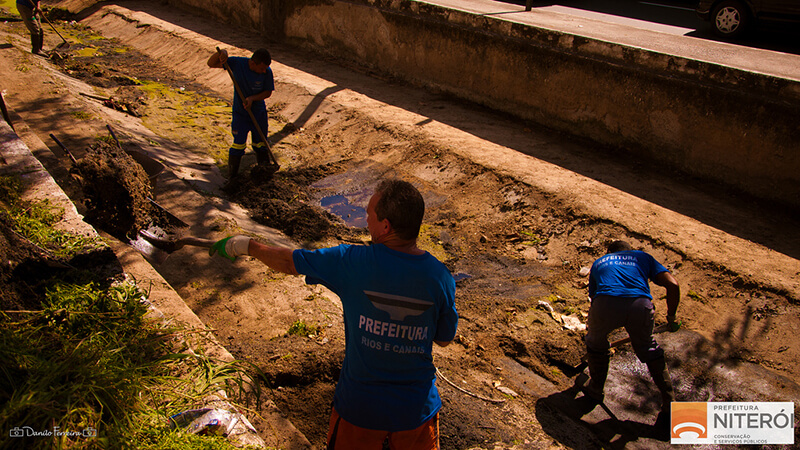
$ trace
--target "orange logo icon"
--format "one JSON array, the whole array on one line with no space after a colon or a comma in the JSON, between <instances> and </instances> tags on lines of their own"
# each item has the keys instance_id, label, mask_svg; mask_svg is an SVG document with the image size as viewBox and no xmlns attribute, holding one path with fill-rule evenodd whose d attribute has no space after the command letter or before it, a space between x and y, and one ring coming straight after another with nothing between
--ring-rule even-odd
<instances>
[{"instance_id":1,"label":"orange logo icon","mask_svg":"<svg viewBox=\"0 0 800 450\"><path fill-rule=\"evenodd\" d=\"M707 420L707 403L703 402L677 402L672 403L671 422L671 439L703 439L707 438L708 429Z\"/></svg>"}]
</instances>

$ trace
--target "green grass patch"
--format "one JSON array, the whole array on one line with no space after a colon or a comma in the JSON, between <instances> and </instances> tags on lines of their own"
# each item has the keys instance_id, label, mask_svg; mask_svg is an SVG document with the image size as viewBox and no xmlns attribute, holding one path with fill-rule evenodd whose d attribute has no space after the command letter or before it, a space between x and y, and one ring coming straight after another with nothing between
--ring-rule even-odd
<instances>
[{"instance_id":1,"label":"green grass patch","mask_svg":"<svg viewBox=\"0 0 800 450\"><path fill-rule=\"evenodd\" d=\"M707 303L707 301L706 297L699 293L693 290L689 290L686 295L694 300L703 303Z\"/></svg>"},{"instance_id":2,"label":"green grass patch","mask_svg":"<svg viewBox=\"0 0 800 450\"><path fill-rule=\"evenodd\" d=\"M449 257L448 253L439 237L440 233L440 229L431 225L423 224L421 227L419 237L417 244L420 249L428 252L439 260L442 261L447 261Z\"/></svg>"},{"instance_id":3,"label":"green grass patch","mask_svg":"<svg viewBox=\"0 0 800 450\"><path fill-rule=\"evenodd\" d=\"M79 120L89 120L93 117L92 116L91 114L83 111L74 111L70 113L70 117L71 116Z\"/></svg>"},{"instance_id":4,"label":"green grass patch","mask_svg":"<svg viewBox=\"0 0 800 450\"><path fill-rule=\"evenodd\" d=\"M317 336L321 331L320 326L307 324L302 320L298 320L292 324L287 332L288 335L296 335L308 337L312 337Z\"/></svg>"},{"instance_id":5,"label":"green grass patch","mask_svg":"<svg viewBox=\"0 0 800 450\"><path fill-rule=\"evenodd\" d=\"M22 184L18 176L0 176L0 201L8 202L18 200L22 191Z\"/></svg>"},{"instance_id":6,"label":"green grass patch","mask_svg":"<svg viewBox=\"0 0 800 450\"><path fill-rule=\"evenodd\" d=\"M8 11L13 14L19 16L19 12L16 6L16 0L0 0L0 9L2 9Z\"/></svg>"},{"instance_id":7,"label":"green grass patch","mask_svg":"<svg viewBox=\"0 0 800 450\"><path fill-rule=\"evenodd\" d=\"M173 88L162 83L147 81L143 81L139 89L146 94L148 106L143 118L144 125L164 137L179 143L183 147L204 155L210 155L219 165L226 164L228 152L232 139L230 131L231 109L228 103L217 98L178 88Z\"/></svg>"},{"instance_id":8,"label":"green grass patch","mask_svg":"<svg viewBox=\"0 0 800 450\"><path fill-rule=\"evenodd\" d=\"M535 245L539 245L543 243L543 239L536 233L522 229L521 234L526 238L524 243L531 246Z\"/></svg>"},{"instance_id":9,"label":"green grass patch","mask_svg":"<svg viewBox=\"0 0 800 450\"><path fill-rule=\"evenodd\" d=\"M4 368L0 374L0 429L11 430L18 427L39 431L61 430L62 436L41 436L31 443L34 448L136 448L140 449L189 448L229 449L234 447L222 438L203 438L168 428L168 416L193 408L204 397L233 384L244 385L243 369L235 364L219 364L202 357L174 352L170 341L182 330L164 328L146 318L145 293L133 284L121 283L106 287L96 281L74 282L52 279L40 312L6 312L0 315L0 354Z\"/></svg>"},{"instance_id":10,"label":"green grass patch","mask_svg":"<svg viewBox=\"0 0 800 450\"><path fill-rule=\"evenodd\" d=\"M75 55L79 57L87 57L102 56L102 54L99 49L98 49L94 47L84 47L74 52Z\"/></svg>"},{"instance_id":11,"label":"green grass patch","mask_svg":"<svg viewBox=\"0 0 800 450\"><path fill-rule=\"evenodd\" d=\"M21 199L22 186L17 177L1 176L0 181L0 202L6 205L5 212L11 221L14 230L32 243L53 253L58 258L68 258L82 252L98 249L104 245L99 238L85 236L53 228L63 218L64 210L51 204L49 200L35 201L25 201Z\"/></svg>"}]
</instances>

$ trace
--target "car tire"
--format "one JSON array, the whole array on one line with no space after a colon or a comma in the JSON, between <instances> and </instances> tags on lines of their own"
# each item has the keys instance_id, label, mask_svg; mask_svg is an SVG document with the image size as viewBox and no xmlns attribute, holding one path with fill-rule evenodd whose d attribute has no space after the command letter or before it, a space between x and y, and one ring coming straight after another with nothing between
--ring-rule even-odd
<instances>
[{"instance_id":1,"label":"car tire","mask_svg":"<svg viewBox=\"0 0 800 450\"><path fill-rule=\"evenodd\" d=\"M748 27L750 20L750 14L748 9L742 2L735 0L725 0L716 5L713 10L711 16L711 24L716 35L727 38L732 38L741 35Z\"/></svg>"}]
</instances>

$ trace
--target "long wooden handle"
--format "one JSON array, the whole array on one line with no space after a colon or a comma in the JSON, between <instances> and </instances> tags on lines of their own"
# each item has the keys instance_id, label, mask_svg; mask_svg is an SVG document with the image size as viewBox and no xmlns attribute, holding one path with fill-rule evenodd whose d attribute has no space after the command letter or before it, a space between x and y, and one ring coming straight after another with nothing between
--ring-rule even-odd
<instances>
[{"instance_id":1,"label":"long wooden handle","mask_svg":"<svg viewBox=\"0 0 800 450\"><path fill-rule=\"evenodd\" d=\"M209 248L217 241L199 238L193 237L185 237L179 238L176 242L176 249L187 245L192 246L200 247Z\"/></svg>"},{"instance_id":2,"label":"long wooden handle","mask_svg":"<svg viewBox=\"0 0 800 450\"><path fill-rule=\"evenodd\" d=\"M57 35L66 43L67 42L65 38L61 35L41 9L40 10L40 16L44 17L46 21Z\"/></svg>"}]
</instances>

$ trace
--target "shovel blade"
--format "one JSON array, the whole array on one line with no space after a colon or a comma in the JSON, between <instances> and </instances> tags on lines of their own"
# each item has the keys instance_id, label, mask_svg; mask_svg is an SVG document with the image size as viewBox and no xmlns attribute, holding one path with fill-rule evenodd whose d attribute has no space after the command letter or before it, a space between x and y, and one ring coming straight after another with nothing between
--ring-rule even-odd
<instances>
[{"instance_id":1,"label":"shovel blade","mask_svg":"<svg viewBox=\"0 0 800 450\"><path fill-rule=\"evenodd\" d=\"M140 230L135 239L130 241L130 245L140 252L152 264L162 264L175 249L175 242L167 238L167 233L159 227L155 226L151 226L146 230Z\"/></svg>"},{"instance_id":2,"label":"shovel blade","mask_svg":"<svg viewBox=\"0 0 800 450\"><path fill-rule=\"evenodd\" d=\"M149 230L139 230L139 238L141 238L148 242L151 246L169 254L173 252L178 249L176 242L171 240L162 238L157 235Z\"/></svg>"},{"instance_id":3,"label":"shovel blade","mask_svg":"<svg viewBox=\"0 0 800 450\"><path fill-rule=\"evenodd\" d=\"M146 239L141 236L137 236L137 239L130 242L130 245L144 256L146 260L152 264L159 265L163 263L168 257L169 253L156 247Z\"/></svg>"}]
</instances>

